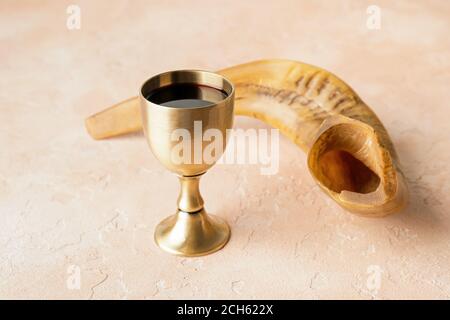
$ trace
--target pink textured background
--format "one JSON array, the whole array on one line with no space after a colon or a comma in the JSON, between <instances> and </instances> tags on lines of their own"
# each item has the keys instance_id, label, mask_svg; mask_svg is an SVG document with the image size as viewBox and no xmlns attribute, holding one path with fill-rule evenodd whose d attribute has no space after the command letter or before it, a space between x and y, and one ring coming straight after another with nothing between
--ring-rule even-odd
<instances>
[{"instance_id":1,"label":"pink textured background","mask_svg":"<svg viewBox=\"0 0 450 320\"><path fill-rule=\"evenodd\" d=\"M366 9L373 1L192 1L45 1L1 1L0 5L0 214L0 298L364 298L450 298L449 100L450 96L450 3L446 1L376 1L382 11L381 30L366 29ZM84 130L84 117L137 93L140 84L150 75L171 69L194 68L214 70L256 59L273 57L298 60L317 65L334 72L348 82L378 114L388 129L400 155L410 187L411 203L402 213L382 219L360 218L345 212L321 192L313 181L305 165L305 155L286 139L282 138L279 175L262 177L257 166L217 165L203 179L202 189L208 210L225 218L232 227L232 239L222 251L202 258L186 259L164 254L153 242L153 229L160 220L174 211L178 187L177 179L157 163L140 134L107 141L93 141ZM69 31L66 27L66 7L71 3L81 6L82 30ZM80 266L82 288L72 291L66 286L70 265ZM379 290L370 290L370 265L382 270ZM266 127L255 120L237 118L236 127Z\"/></svg>"}]
</instances>

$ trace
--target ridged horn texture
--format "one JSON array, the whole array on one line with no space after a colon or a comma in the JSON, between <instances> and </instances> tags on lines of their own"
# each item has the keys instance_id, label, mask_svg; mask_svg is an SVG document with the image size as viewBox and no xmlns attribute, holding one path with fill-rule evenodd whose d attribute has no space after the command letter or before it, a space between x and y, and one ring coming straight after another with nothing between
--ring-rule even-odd
<instances>
[{"instance_id":1,"label":"ridged horn texture","mask_svg":"<svg viewBox=\"0 0 450 320\"><path fill-rule=\"evenodd\" d=\"M314 66L289 60L261 60L228 68L218 72L235 84L235 114L254 117L276 128L307 153L309 170L322 189L341 206L351 212L366 216L384 216L398 211L406 205L408 193L405 180L400 168L398 158L388 133L376 115L347 84L329 72ZM140 130L139 102L136 98L118 104L87 119L86 124L90 135L97 139L109 137Z\"/></svg>"}]
</instances>

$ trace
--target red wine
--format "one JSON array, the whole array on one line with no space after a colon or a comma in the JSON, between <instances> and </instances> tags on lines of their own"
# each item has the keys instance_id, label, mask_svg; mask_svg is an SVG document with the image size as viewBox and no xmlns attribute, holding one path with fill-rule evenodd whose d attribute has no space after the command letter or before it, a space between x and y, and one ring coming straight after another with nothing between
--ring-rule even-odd
<instances>
[{"instance_id":1,"label":"red wine","mask_svg":"<svg viewBox=\"0 0 450 320\"><path fill-rule=\"evenodd\" d=\"M158 89L149 94L146 99L153 103L163 106L181 108L194 108L203 107L220 102L226 98L227 94L222 90L207 86L194 84L175 84L164 87Z\"/></svg>"}]
</instances>

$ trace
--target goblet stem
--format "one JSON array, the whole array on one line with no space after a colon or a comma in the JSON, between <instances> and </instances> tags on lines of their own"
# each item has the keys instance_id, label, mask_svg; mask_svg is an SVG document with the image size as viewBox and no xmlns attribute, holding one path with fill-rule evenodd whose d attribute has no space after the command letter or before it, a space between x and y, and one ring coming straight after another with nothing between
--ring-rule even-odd
<instances>
[{"instance_id":1,"label":"goblet stem","mask_svg":"<svg viewBox=\"0 0 450 320\"><path fill-rule=\"evenodd\" d=\"M203 207L204 203L199 190L199 181L202 174L194 176L179 176L181 187L180 194L178 198L178 211L173 215L160 222L155 231L155 239L157 244L164 250L173 254L184 256L199 256L211 253L216 251L223 247L227 242L230 236L230 230L225 221L220 218L213 215L208 215Z\"/></svg>"},{"instance_id":2,"label":"goblet stem","mask_svg":"<svg viewBox=\"0 0 450 320\"><path fill-rule=\"evenodd\" d=\"M178 199L178 207L180 211L191 213L197 212L203 209L204 203L203 199L200 193L199 186L200 177L204 174L192 176L179 176L180 184L181 185L180 192Z\"/></svg>"}]
</instances>

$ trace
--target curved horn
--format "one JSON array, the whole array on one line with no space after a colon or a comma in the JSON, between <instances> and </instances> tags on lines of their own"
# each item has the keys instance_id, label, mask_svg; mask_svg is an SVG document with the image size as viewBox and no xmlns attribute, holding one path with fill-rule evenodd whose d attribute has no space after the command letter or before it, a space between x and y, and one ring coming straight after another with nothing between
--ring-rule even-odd
<instances>
[{"instance_id":1,"label":"curved horn","mask_svg":"<svg viewBox=\"0 0 450 320\"><path fill-rule=\"evenodd\" d=\"M278 129L298 146L308 153L308 166L311 173L322 189L342 207L354 213L366 216L383 216L400 210L406 203L408 194L406 185L393 144L386 130L376 115L347 84L331 73L315 66L288 60L261 60L217 71L235 84L235 114L257 118ZM86 127L93 138L100 139L141 130L138 98L132 98L90 117L86 121Z\"/></svg>"}]
</instances>

